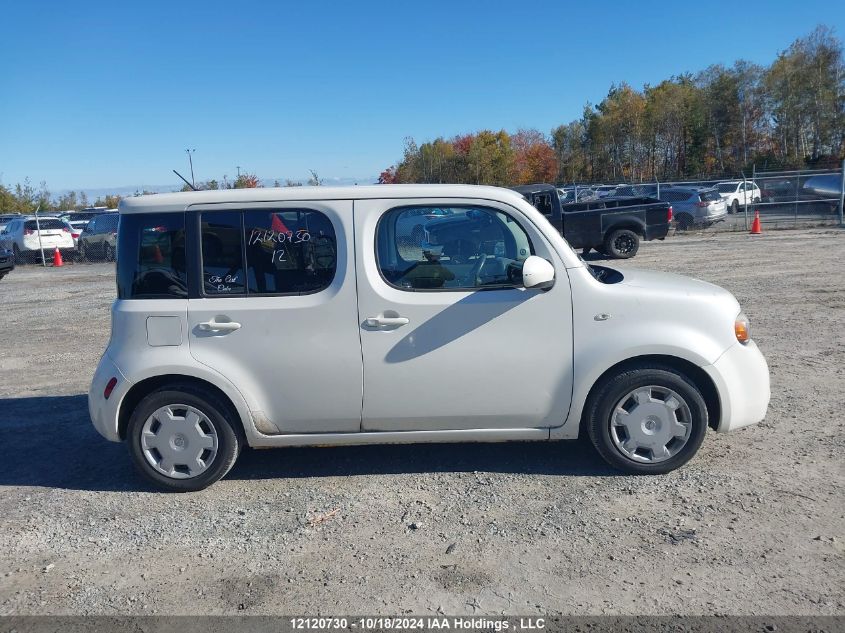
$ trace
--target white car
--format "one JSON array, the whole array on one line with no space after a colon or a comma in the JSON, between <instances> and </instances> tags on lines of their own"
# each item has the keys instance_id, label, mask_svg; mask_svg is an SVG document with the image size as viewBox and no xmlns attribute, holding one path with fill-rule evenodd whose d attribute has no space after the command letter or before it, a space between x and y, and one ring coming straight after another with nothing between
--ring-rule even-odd
<instances>
[{"instance_id":1,"label":"white car","mask_svg":"<svg viewBox=\"0 0 845 633\"><path fill-rule=\"evenodd\" d=\"M382 185L371 187L244 189L163 194L121 201L117 269L118 296L112 308L112 334L89 388L89 411L96 430L109 441L126 441L133 461L149 480L169 490L199 490L227 474L242 447L574 439L586 433L601 456L616 468L633 473L660 474L684 465L698 451L708 428L724 433L763 420L770 398L769 372L736 299L721 287L673 274L591 267L578 257L551 224L518 193L506 189L460 185ZM396 229L423 209L448 210L461 221L439 220L440 254L410 244Z\"/></svg>"},{"instance_id":2,"label":"white car","mask_svg":"<svg viewBox=\"0 0 845 633\"><path fill-rule=\"evenodd\" d=\"M739 181L727 181L718 183L715 187L726 204L728 213L737 213L740 209L744 209L746 204L751 205L760 202L762 198L762 193L757 184L750 181Z\"/></svg>"},{"instance_id":3,"label":"white car","mask_svg":"<svg viewBox=\"0 0 845 633\"><path fill-rule=\"evenodd\" d=\"M48 217L23 216L10 221L0 233L0 248L4 247L13 251L16 263L23 263L29 261L35 261L41 258L41 249L43 248L45 258L52 258L54 251L58 247L63 257L69 257L74 254L75 242L72 229L65 221L55 217Z\"/></svg>"}]
</instances>

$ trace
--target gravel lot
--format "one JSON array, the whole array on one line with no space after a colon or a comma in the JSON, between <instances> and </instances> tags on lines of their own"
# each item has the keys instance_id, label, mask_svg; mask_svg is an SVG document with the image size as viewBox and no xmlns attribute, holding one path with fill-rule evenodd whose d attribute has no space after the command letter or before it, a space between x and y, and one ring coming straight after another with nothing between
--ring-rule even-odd
<instances>
[{"instance_id":1,"label":"gravel lot","mask_svg":"<svg viewBox=\"0 0 845 633\"><path fill-rule=\"evenodd\" d=\"M845 233L838 229L767 232L756 239L742 233L696 234L645 244L636 259L620 265L680 272L720 284L735 293L751 318L754 336L771 365L773 398L766 422L728 436L709 432L699 456L679 472L648 479L616 475L583 443L358 447L245 451L230 476L204 492L185 495L152 492L132 470L125 446L102 441L88 421L85 392L109 333L109 306L114 294L113 267L106 264L19 268L0 283L3 324L0 341L0 614L424 613L595 614L845 614L845 494L845 335Z\"/></svg>"}]
</instances>

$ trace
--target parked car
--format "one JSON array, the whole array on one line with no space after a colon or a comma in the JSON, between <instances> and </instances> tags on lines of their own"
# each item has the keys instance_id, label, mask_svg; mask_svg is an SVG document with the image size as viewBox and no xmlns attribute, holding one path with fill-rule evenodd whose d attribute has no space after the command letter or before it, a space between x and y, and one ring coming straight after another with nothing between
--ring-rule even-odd
<instances>
[{"instance_id":1,"label":"parked car","mask_svg":"<svg viewBox=\"0 0 845 633\"><path fill-rule=\"evenodd\" d=\"M15 263L14 252L10 249L0 247L0 281L10 272L15 269Z\"/></svg>"},{"instance_id":2,"label":"parked car","mask_svg":"<svg viewBox=\"0 0 845 633\"><path fill-rule=\"evenodd\" d=\"M641 240L664 239L668 232L672 216L672 206L653 198L608 196L583 202L562 204L551 185L536 184L516 187L514 189L525 196L562 234L573 248L582 249L585 255L592 249L614 258L629 258L636 255Z\"/></svg>"},{"instance_id":3,"label":"parked car","mask_svg":"<svg viewBox=\"0 0 845 633\"><path fill-rule=\"evenodd\" d=\"M705 227L724 220L727 216L727 205L715 188L667 186L660 189L660 199L672 205L676 224L679 229L685 230L696 226Z\"/></svg>"},{"instance_id":4,"label":"parked car","mask_svg":"<svg viewBox=\"0 0 845 633\"><path fill-rule=\"evenodd\" d=\"M77 248L80 259L89 260L101 259L107 261L114 261L117 250L117 238L119 214L113 213L104 213L96 216L90 220L79 237Z\"/></svg>"},{"instance_id":5,"label":"parked car","mask_svg":"<svg viewBox=\"0 0 845 633\"><path fill-rule=\"evenodd\" d=\"M402 223L396 227L397 233L406 237L414 245L419 246L423 242L425 235L425 227L433 220L445 217L451 214L451 209L429 208L420 208L406 214L402 219Z\"/></svg>"},{"instance_id":6,"label":"parked car","mask_svg":"<svg viewBox=\"0 0 845 633\"><path fill-rule=\"evenodd\" d=\"M169 490L199 490L226 475L243 447L574 439L584 432L602 457L619 470L642 474L662 474L683 465L696 453L709 427L724 433L762 420L771 394L767 364L749 335L749 324L734 296L717 286L676 275L590 266L574 253L556 229L518 193L500 188L457 185L381 185L372 187L249 189L162 194L122 200L117 267L118 298L112 307L112 334L89 388L89 411L96 430L110 441L126 441L133 460L147 479ZM442 231L441 240L471 240L452 254L409 251L394 229L411 209L447 209L476 223Z\"/></svg>"},{"instance_id":7,"label":"parked car","mask_svg":"<svg viewBox=\"0 0 845 633\"><path fill-rule=\"evenodd\" d=\"M657 184L639 184L637 185L619 185L617 187L612 195L619 197L655 197L657 193Z\"/></svg>"},{"instance_id":8,"label":"parked car","mask_svg":"<svg viewBox=\"0 0 845 633\"><path fill-rule=\"evenodd\" d=\"M761 192L761 198L763 202L771 203L774 202L786 202L795 200L796 194L797 181L791 179L781 178L768 178L762 181Z\"/></svg>"},{"instance_id":9,"label":"parked car","mask_svg":"<svg viewBox=\"0 0 845 633\"><path fill-rule=\"evenodd\" d=\"M4 214L0 216L0 231L2 231L8 223L10 221L14 219L20 218L22 216L19 214Z\"/></svg>"},{"instance_id":10,"label":"parked car","mask_svg":"<svg viewBox=\"0 0 845 633\"><path fill-rule=\"evenodd\" d=\"M737 181L729 181L719 182L715 187L723 201L725 201L728 213L738 213L740 208L744 208L746 204L751 205L762 200L762 191L755 182L739 180Z\"/></svg>"},{"instance_id":11,"label":"parked car","mask_svg":"<svg viewBox=\"0 0 845 633\"><path fill-rule=\"evenodd\" d=\"M842 187L842 176L839 174L823 174L809 177L805 180L800 191L800 197L804 200L816 200L825 203L826 209L833 213L839 211L840 198Z\"/></svg>"},{"instance_id":12,"label":"parked car","mask_svg":"<svg viewBox=\"0 0 845 633\"><path fill-rule=\"evenodd\" d=\"M618 186L619 185L598 185L593 188L597 198L601 198L607 196L614 195Z\"/></svg>"},{"instance_id":13,"label":"parked car","mask_svg":"<svg viewBox=\"0 0 845 633\"><path fill-rule=\"evenodd\" d=\"M36 261L41 258L41 249L43 248L45 257L52 257L54 250L58 247L63 257L71 257L74 253L74 242L70 226L64 221L54 217L21 216L9 222L0 233L0 248L12 249L15 262L20 263Z\"/></svg>"}]
</instances>

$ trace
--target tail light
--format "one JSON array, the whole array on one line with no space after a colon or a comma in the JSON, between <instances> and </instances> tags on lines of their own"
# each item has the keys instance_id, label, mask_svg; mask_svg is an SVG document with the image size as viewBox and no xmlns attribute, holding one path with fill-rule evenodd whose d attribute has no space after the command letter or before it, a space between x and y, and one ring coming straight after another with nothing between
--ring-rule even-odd
<instances>
[{"instance_id":1,"label":"tail light","mask_svg":"<svg viewBox=\"0 0 845 633\"><path fill-rule=\"evenodd\" d=\"M80 233L71 233L73 239L78 239L80 237Z\"/></svg>"},{"instance_id":2,"label":"tail light","mask_svg":"<svg viewBox=\"0 0 845 633\"><path fill-rule=\"evenodd\" d=\"M697 208L698 207L706 207L710 204L709 203L708 201L700 201L696 203Z\"/></svg>"},{"instance_id":3,"label":"tail light","mask_svg":"<svg viewBox=\"0 0 845 633\"><path fill-rule=\"evenodd\" d=\"M63 227L62 230L65 233L71 233L71 230L69 228L65 227Z\"/></svg>"},{"instance_id":4,"label":"tail light","mask_svg":"<svg viewBox=\"0 0 845 633\"><path fill-rule=\"evenodd\" d=\"M667 223L671 222L673 218L673 210L672 206L669 206L667 213Z\"/></svg>"},{"instance_id":5,"label":"tail light","mask_svg":"<svg viewBox=\"0 0 845 633\"><path fill-rule=\"evenodd\" d=\"M23 234L26 236L35 234L34 233L34 230L30 229L25 229Z\"/></svg>"}]
</instances>

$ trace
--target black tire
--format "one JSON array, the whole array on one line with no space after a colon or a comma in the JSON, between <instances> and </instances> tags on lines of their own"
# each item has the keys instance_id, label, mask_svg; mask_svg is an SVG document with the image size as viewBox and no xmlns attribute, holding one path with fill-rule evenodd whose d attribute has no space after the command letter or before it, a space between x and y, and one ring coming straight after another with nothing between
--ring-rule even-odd
<instances>
[{"instance_id":1,"label":"black tire","mask_svg":"<svg viewBox=\"0 0 845 633\"><path fill-rule=\"evenodd\" d=\"M160 388L142 399L131 414L127 429L127 438L130 455L137 469L148 481L165 490L175 492L188 492L202 490L225 476L233 466L245 442L236 415L229 406L208 390L190 384L175 384ZM149 416L163 406L178 404L191 406L202 412L213 426L217 436L217 452L208 468L195 477L187 478L174 478L161 473L148 462L141 445L141 436L144 425Z\"/></svg>"},{"instance_id":2,"label":"black tire","mask_svg":"<svg viewBox=\"0 0 845 633\"><path fill-rule=\"evenodd\" d=\"M592 393L585 408L585 424L588 435L593 445L605 461L614 468L632 474L662 474L678 468L686 463L695 455L702 443L708 426L708 413L703 397L695 383L682 373L670 367L657 364L648 364L628 369L618 374L605 378ZM641 463L629 458L616 446L611 438L611 422L615 406L631 391L644 386L656 386L671 389L684 399L691 415L691 428L686 443L676 454L663 461L652 463Z\"/></svg>"},{"instance_id":3,"label":"black tire","mask_svg":"<svg viewBox=\"0 0 845 633\"><path fill-rule=\"evenodd\" d=\"M632 230L628 229L619 229L611 231L606 237L604 244L604 251L606 255L616 259L627 259L635 256L638 251L640 243L640 238L638 234Z\"/></svg>"},{"instance_id":4,"label":"black tire","mask_svg":"<svg viewBox=\"0 0 845 633\"><path fill-rule=\"evenodd\" d=\"M83 242L80 241L77 248L78 252L78 260L85 263L88 259L86 249Z\"/></svg>"},{"instance_id":5,"label":"black tire","mask_svg":"<svg viewBox=\"0 0 845 633\"><path fill-rule=\"evenodd\" d=\"M693 226L693 220L690 215L685 213L680 213L675 218L677 229L685 231Z\"/></svg>"},{"instance_id":6,"label":"black tire","mask_svg":"<svg viewBox=\"0 0 845 633\"><path fill-rule=\"evenodd\" d=\"M107 262L112 262L115 260L113 247L107 243L103 247L103 260Z\"/></svg>"},{"instance_id":7,"label":"black tire","mask_svg":"<svg viewBox=\"0 0 845 633\"><path fill-rule=\"evenodd\" d=\"M737 214L739 209L739 205L738 200L734 199L731 204L730 207L729 213L733 214Z\"/></svg>"}]
</instances>

